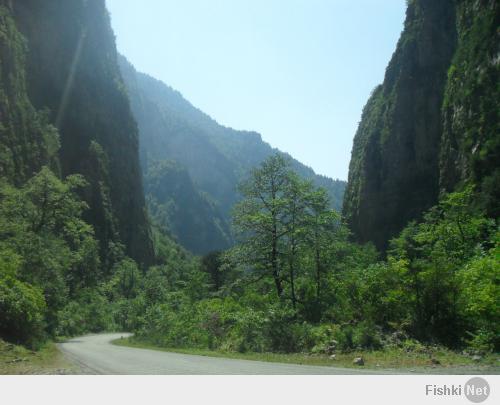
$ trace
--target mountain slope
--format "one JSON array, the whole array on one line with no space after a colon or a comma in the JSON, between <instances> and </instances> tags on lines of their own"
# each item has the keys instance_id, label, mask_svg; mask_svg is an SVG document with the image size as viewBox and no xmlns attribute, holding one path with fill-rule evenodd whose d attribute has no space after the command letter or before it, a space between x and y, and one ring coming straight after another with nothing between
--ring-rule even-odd
<instances>
[{"instance_id":1,"label":"mountain slope","mask_svg":"<svg viewBox=\"0 0 500 405\"><path fill-rule=\"evenodd\" d=\"M498 48L498 4L493 1L470 2L451 0L414 0L409 2L404 30L386 72L384 83L375 89L363 112L362 119L355 137L349 171L349 178L342 211L357 239L362 242L372 241L382 250L387 247L388 240L397 234L410 220L419 219L422 213L436 203L441 190L452 190L469 179L479 185L481 176L489 179L498 161L498 60L494 61ZM472 170L472 161L479 161L473 156L481 154L479 144L486 149L477 170ZM483 111L487 124L482 125L479 110ZM478 153L471 153L471 149L477 140Z\"/></svg>"},{"instance_id":2,"label":"mountain slope","mask_svg":"<svg viewBox=\"0 0 500 405\"><path fill-rule=\"evenodd\" d=\"M175 162L165 160L150 164L145 175L145 189L149 210L155 224L175 235L179 243L187 249L195 253L204 253L229 247L231 243L230 229L219 211L202 192L200 192L194 184L186 169Z\"/></svg>"},{"instance_id":3,"label":"mountain slope","mask_svg":"<svg viewBox=\"0 0 500 405\"><path fill-rule=\"evenodd\" d=\"M239 198L237 185L251 169L259 164L265 159L278 151L263 141L260 135L254 132L238 131L221 126L210 117L193 106L176 91L159 81L147 75L137 72L125 58L121 56L120 63L123 76L130 96L132 108L140 129L141 159L145 174L149 165L157 161L170 160L185 168L195 186L207 201L204 205L206 212L212 211L216 221L209 226L218 231L204 233L222 242L215 245L219 250L228 247L231 240L229 233L230 213L234 204ZM345 183L315 174L313 170L286 155L291 161L292 167L302 176L327 189L331 197L333 207L340 209ZM209 250L200 247L193 250L205 253ZM170 197L175 199L175 195L171 192ZM173 226L180 228L180 224Z\"/></svg>"},{"instance_id":4,"label":"mountain slope","mask_svg":"<svg viewBox=\"0 0 500 405\"><path fill-rule=\"evenodd\" d=\"M112 243L122 242L125 246L127 254L141 263L151 263L153 259L153 249L146 215L138 153L137 127L132 115L117 63L117 56L114 38L104 0L47 0L42 2L35 0L12 1L12 9L17 26L26 39L28 51L26 63L29 98L37 109L47 109L50 113L48 119L59 130L61 145L59 157L62 174L82 173L90 183L84 196L90 207L86 218L95 228L97 236L101 243L102 256L105 261Z\"/></svg>"},{"instance_id":5,"label":"mountain slope","mask_svg":"<svg viewBox=\"0 0 500 405\"><path fill-rule=\"evenodd\" d=\"M500 217L500 122L499 117L500 101L500 5L497 1L487 0L472 5L465 1L458 1L456 21L458 36L457 48L448 72L448 78L444 96L443 111L443 131L440 155L440 185L443 190L452 190L459 184L470 181L476 184L480 202L492 217Z\"/></svg>"},{"instance_id":6,"label":"mountain slope","mask_svg":"<svg viewBox=\"0 0 500 405\"><path fill-rule=\"evenodd\" d=\"M12 13L7 1L1 0L0 5L0 145L0 177L7 179L14 184L19 185L40 169L42 165L51 164L57 166L55 160L58 147L57 130L47 122L46 115L35 109L29 99L26 84L26 65L27 45L25 40L17 28Z\"/></svg>"}]
</instances>

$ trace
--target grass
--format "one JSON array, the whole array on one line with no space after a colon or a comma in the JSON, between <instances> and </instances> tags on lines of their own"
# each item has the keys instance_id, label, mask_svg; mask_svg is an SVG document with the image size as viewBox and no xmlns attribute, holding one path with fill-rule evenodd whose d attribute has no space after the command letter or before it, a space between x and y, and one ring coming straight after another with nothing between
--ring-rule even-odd
<instances>
[{"instance_id":1,"label":"grass","mask_svg":"<svg viewBox=\"0 0 500 405\"><path fill-rule=\"evenodd\" d=\"M0 375L40 374L76 374L74 366L67 361L57 348L54 342L48 342L37 351L32 351L24 347L8 343L0 339Z\"/></svg>"},{"instance_id":2,"label":"grass","mask_svg":"<svg viewBox=\"0 0 500 405\"><path fill-rule=\"evenodd\" d=\"M493 354L485 356L478 362L467 356L445 349L434 349L431 356L425 353L407 352L401 349L390 349L374 351L356 351L348 353L338 353L333 360L328 355L320 354L292 353L288 354L282 353L256 353L250 352L244 353L192 348L164 348L132 337L119 339L111 342L116 345L137 348L148 349L186 354L216 357L296 364L307 365L357 368L361 367L353 364L354 357L362 357L365 363L364 368L371 369L409 369L465 367L488 370L498 369L499 356ZM439 365L434 364L437 359Z\"/></svg>"}]
</instances>

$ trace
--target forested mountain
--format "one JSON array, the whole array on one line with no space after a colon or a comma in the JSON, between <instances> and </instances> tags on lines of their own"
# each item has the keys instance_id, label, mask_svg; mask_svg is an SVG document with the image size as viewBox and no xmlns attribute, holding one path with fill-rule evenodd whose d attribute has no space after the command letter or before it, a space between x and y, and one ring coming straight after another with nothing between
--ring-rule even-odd
<instances>
[{"instance_id":1,"label":"forested mountain","mask_svg":"<svg viewBox=\"0 0 500 405\"><path fill-rule=\"evenodd\" d=\"M153 264L170 263L179 279L187 277L194 262L184 250L150 226L147 216L139 161L138 132L117 62L117 54L108 14L103 0L74 0L20 1L0 0L0 338L35 348L54 335L93 332L111 328L124 328L127 297L131 297L135 282Z\"/></svg>"},{"instance_id":2,"label":"forested mountain","mask_svg":"<svg viewBox=\"0 0 500 405\"><path fill-rule=\"evenodd\" d=\"M2 35L0 37L0 76L0 176L18 185L25 181L45 164L51 164L57 170L57 164L58 136L57 131L48 121L47 114L34 108L28 96L26 80L26 47L25 40L18 30L12 14L12 10L6 6L10 3L4 0L0 1L0 26Z\"/></svg>"},{"instance_id":3,"label":"forested mountain","mask_svg":"<svg viewBox=\"0 0 500 405\"><path fill-rule=\"evenodd\" d=\"M170 210L164 204L174 205L176 214L169 214L170 230L184 246L196 253L205 253L212 250L228 248L232 242L230 231L230 215L232 207L240 198L237 188L238 184L248 175L250 170L277 151L264 142L259 134L254 132L238 131L220 125L210 117L193 106L179 93L163 83L145 74L138 72L124 57L120 57L120 64L123 76L130 95L132 109L139 125L140 137L140 152L145 178L145 184L149 184L150 165L158 161L171 160L176 162L176 167L184 167L194 186L191 199L175 195L175 185L171 189L147 188L149 200L154 202L152 211L157 212L160 205L165 213ZM302 176L327 189L334 207L340 210L345 183L314 174L313 170L291 158L293 168ZM166 185L175 178L164 166L163 170L170 178ZM190 205L191 201L201 209L196 210Z\"/></svg>"},{"instance_id":4,"label":"forested mountain","mask_svg":"<svg viewBox=\"0 0 500 405\"><path fill-rule=\"evenodd\" d=\"M332 207L339 208L345 183L315 175L313 171L263 142L259 134L225 128L187 102L178 92L135 69L117 54L104 0L0 0L0 338L35 349L51 338L114 330L133 332L141 344L238 352L292 352L333 362L332 354L347 355L363 350L386 351L376 358L398 357L397 364L418 360L418 365L436 364L435 355L448 362L450 348L484 356L500 349L499 288L499 130L498 126L499 6L496 1L409 0L405 28L381 86L375 90L364 111L354 143L344 213L351 230ZM199 259L166 234L166 229L191 251L200 254L223 248ZM370 244L352 241L351 229L360 242L372 241L386 253L385 257ZM454 353L467 363L473 359Z\"/></svg>"},{"instance_id":5,"label":"forested mountain","mask_svg":"<svg viewBox=\"0 0 500 405\"><path fill-rule=\"evenodd\" d=\"M422 218L422 213L437 203L440 192L454 190L469 182L476 184L476 202L485 208L491 217L497 217L500 186L500 172L498 166L500 160L498 107L499 91L500 4L493 0L468 1L464 0L409 0L404 30L386 72L384 83L375 89L364 109L361 122L355 137L343 209L344 215L357 239L362 242L373 241L378 248L385 249L390 239L398 234L409 221Z\"/></svg>"},{"instance_id":6,"label":"forested mountain","mask_svg":"<svg viewBox=\"0 0 500 405\"><path fill-rule=\"evenodd\" d=\"M51 151L56 150L52 134L56 127L60 136L60 174L64 176L75 173L82 174L90 184L82 193L90 208L85 214L86 220L94 226L101 248L102 259L106 260L110 244L123 243L129 256L145 264L153 262L153 249L146 215L138 153L137 129L119 71L114 37L104 2L100 0L78 1L50 0L44 1L24 0L4 3L3 12L8 14L11 37L6 45L11 49L10 55L2 49L2 61L6 67L2 71L4 85L15 86L10 93L12 98L20 98L20 102L9 104L18 111L10 111L22 120L14 119L10 132L20 128L26 135L22 137L18 135L9 142L23 142L23 145L7 144L9 152L17 165L14 177L25 178L41 165ZM29 102L39 111L45 111L30 122L35 113ZM50 138L50 142L43 146L44 138Z\"/></svg>"}]
</instances>

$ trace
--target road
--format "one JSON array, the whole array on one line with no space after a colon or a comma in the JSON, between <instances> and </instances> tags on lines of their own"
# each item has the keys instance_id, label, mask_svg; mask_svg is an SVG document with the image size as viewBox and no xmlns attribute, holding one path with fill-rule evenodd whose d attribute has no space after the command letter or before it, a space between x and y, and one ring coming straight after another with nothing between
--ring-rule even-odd
<instances>
[{"instance_id":1,"label":"road","mask_svg":"<svg viewBox=\"0 0 500 405\"><path fill-rule=\"evenodd\" d=\"M301 375L344 374L375 374L373 370L312 366L233 359L220 358L165 352L112 345L110 341L130 335L125 333L89 335L73 339L59 345L60 350L64 353L67 358L75 363L81 368L83 373L94 374L132 374L167 375L186 374L190 375L199 374L206 375L210 374L223 375L290 375L297 374ZM394 371L386 370L376 370L376 374L394 374Z\"/></svg>"}]
</instances>

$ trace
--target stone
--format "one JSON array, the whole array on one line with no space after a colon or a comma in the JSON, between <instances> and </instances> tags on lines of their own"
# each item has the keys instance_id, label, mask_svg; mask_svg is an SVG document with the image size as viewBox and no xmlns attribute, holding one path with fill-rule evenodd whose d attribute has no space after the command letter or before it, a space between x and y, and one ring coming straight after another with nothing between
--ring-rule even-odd
<instances>
[{"instance_id":1,"label":"stone","mask_svg":"<svg viewBox=\"0 0 500 405\"><path fill-rule=\"evenodd\" d=\"M361 357L357 357L353 360L353 364L359 366L364 366L365 363L363 358Z\"/></svg>"}]
</instances>

